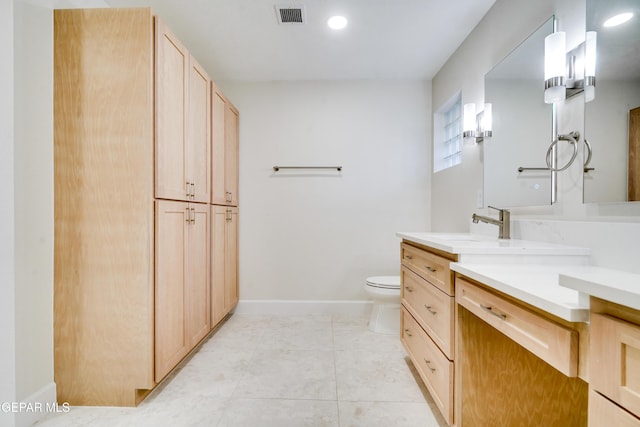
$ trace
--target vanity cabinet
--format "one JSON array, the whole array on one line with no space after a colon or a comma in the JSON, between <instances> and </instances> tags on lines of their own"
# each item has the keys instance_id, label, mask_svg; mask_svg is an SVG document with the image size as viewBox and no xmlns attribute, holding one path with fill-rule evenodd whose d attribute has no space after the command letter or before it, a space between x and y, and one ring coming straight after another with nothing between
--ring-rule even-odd
<instances>
[{"instance_id":1,"label":"vanity cabinet","mask_svg":"<svg viewBox=\"0 0 640 427\"><path fill-rule=\"evenodd\" d=\"M447 423L452 425L454 421L454 298L452 273L449 267L449 262L457 260L455 255L404 241L401 245L401 339L414 365Z\"/></svg>"},{"instance_id":2,"label":"vanity cabinet","mask_svg":"<svg viewBox=\"0 0 640 427\"><path fill-rule=\"evenodd\" d=\"M455 279L456 317L456 363L455 368L456 390L456 424L464 426L489 425L540 426L544 425L583 426L587 425L588 385L578 374L584 375L586 361L581 358L580 346L585 347L589 336L584 324L569 322L492 289L488 286L456 273Z\"/></svg>"},{"instance_id":3,"label":"vanity cabinet","mask_svg":"<svg viewBox=\"0 0 640 427\"><path fill-rule=\"evenodd\" d=\"M640 311L591 297L591 319L590 323L591 341L589 357L591 366L590 379L589 426L617 425L626 426L640 426ZM612 424L611 420L621 420Z\"/></svg>"},{"instance_id":4,"label":"vanity cabinet","mask_svg":"<svg viewBox=\"0 0 640 427\"><path fill-rule=\"evenodd\" d=\"M218 205L238 206L238 185L239 113L235 106L228 100L213 82L211 86L212 112L212 163L213 167L211 203Z\"/></svg>"}]
</instances>

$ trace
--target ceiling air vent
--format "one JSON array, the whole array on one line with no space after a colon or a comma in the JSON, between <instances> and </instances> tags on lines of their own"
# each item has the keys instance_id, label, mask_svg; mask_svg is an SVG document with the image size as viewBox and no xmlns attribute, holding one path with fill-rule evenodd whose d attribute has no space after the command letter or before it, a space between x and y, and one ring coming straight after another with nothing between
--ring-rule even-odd
<instances>
[{"instance_id":1,"label":"ceiling air vent","mask_svg":"<svg viewBox=\"0 0 640 427\"><path fill-rule=\"evenodd\" d=\"M304 7L301 5L275 5L278 22L280 24L304 24L305 20Z\"/></svg>"}]
</instances>

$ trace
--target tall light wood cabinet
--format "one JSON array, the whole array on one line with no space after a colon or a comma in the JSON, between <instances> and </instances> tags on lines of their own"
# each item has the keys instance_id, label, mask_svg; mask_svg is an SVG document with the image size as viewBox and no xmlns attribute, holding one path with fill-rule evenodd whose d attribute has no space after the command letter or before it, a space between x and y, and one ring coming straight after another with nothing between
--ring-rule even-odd
<instances>
[{"instance_id":1,"label":"tall light wood cabinet","mask_svg":"<svg viewBox=\"0 0 640 427\"><path fill-rule=\"evenodd\" d=\"M228 100L216 85L212 84L211 95L212 103L212 190L211 203L218 205L238 206L238 177L239 123L239 113L235 106Z\"/></svg>"},{"instance_id":2,"label":"tall light wood cabinet","mask_svg":"<svg viewBox=\"0 0 640 427\"><path fill-rule=\"evenodd\" d=\"M211 259L212 281L211 306L212 327L226 316L238 304L238 248L237 244L238 226L238 207L212 206L212 242Z\"/></svg>"},{"instance_id":3,"label":"tall light wood cabinet","mask_svg":"<svg viewBox=\"0 0 640 427\"><path fill-rule=\"evenodd\" d=\"M54 374L59 402L68 402L74 405L134 406L155 385L153 369L154 353L154 176L153 164L154 130L154 88L153 17L149 9L123 10L119 9L54 11Z\"/></svg>"},{"instance_id":4,"label":"tall light wood cabinet","mask_svg":"<svg viewBox=\"0 0 640 427\"><path fill-rule=\"evenodd\" d=\"M59 401L79 405L133 406L138 404L159 382L211 329L211 276L210 272L211 206L211 82L205 71L149 8L54 10L54 375Z\"/></svg>"},{"instance_id":5,"label":"tall light wood cabinet","mask_svg":"<svg viewBox=\"0 0 640 427\"><path fill-rule=\"evenodd\" d=\"M156 54L156 182L156 198L209 203L210 193L210 99L209 85L210 79L204 70L182 44L161 20L156 18L155 50Z\"/></svg>"}]
</instances>

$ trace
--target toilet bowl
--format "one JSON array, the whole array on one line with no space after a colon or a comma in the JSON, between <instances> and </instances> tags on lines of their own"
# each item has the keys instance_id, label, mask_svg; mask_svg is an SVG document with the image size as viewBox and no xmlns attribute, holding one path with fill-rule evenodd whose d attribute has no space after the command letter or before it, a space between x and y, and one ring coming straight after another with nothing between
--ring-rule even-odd
<instances>
[{"instance_id":1,"label":"toilet bowl","mask_svg":"<svg viewBox=\"0 0 640 427\"><path fill-rule=\"evenodd\" d=\"M377 333L390 334L399 334L400 326L400 276L376 276L367 278L364 287L368 295L373 301L372 311L368 325L370 330Z\"/></svg>"}]
</instances>

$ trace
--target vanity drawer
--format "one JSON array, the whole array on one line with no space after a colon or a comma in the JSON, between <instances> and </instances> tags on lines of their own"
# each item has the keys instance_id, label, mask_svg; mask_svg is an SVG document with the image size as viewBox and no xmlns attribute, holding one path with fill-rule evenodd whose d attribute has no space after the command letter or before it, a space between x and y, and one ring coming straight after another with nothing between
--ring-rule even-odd
<instances>
[{"instance_id":1,"label":"vanity drawer","mask_svg":"<svg viewBox=\"0 0 640 427\"><path fill-rule=\"evenodd\" d=\"M588 423L589 427L615 426L616 427L640 427L640 419L610 401L591 389L589 399L589 419Z\"/></svg>"},{"instance_id":2,"label":"vanity drawer","mask_svg":"<svg viewBox=\"0 0 640 427\"><path fill-rule=\"evenodd\" d=\"M607 315L592 313L590 323L590 384L592 388L625 408L640 417L640 326Z\"/></svg>"},{"instance_id":3,"label":"vanity drawer","mask_svg":"<svg viewBox=\"0 0 640 427\"><path fill-rule=\"evenodd\" d=\"M454 298L445 293L402 265L401 270L401 293L403 303L416 320L423 328L440 349L449 359L453 359L454 327Z\"/></svg>"},{"instance_id":4,"label":"vanity drawer","mask_svg":"<svg viewBox=\"0 0 640 427\"><path fill-rule=\"evenodd\" d=\"M402 306L402 341L427 388L448 424L453 424L453 386L454 364L445 357L435 344L422 329L408 311Z\"/></svg>"},{"instance_id":5,"label":"vanity drawer","mask_svg":"<svg viewBox=\"0 0 640 427\"><path fill-rule=\"evenodd\" d=\"M578 372L578 341L579 337L577 332L505 299L471 283L460 277L456 277L456 302L490 325L504 334L564 374L569 377L576 377Z\"/></svg>"},{"instance_id":6,"label":"vanity drawer","mask_svg":"<svg viewBox=\"0 0 640 427\"><path fill-rule=\"evenodd\" d=\"M453 295L454 290L451 278L451 271L449 267L450 260L441 256L404 243L401 243L401 261L403 265L409 268L449 295Z\"/></svg>"}]
</instances>

